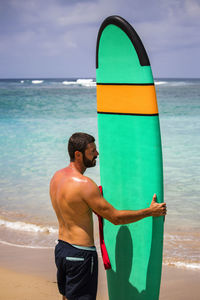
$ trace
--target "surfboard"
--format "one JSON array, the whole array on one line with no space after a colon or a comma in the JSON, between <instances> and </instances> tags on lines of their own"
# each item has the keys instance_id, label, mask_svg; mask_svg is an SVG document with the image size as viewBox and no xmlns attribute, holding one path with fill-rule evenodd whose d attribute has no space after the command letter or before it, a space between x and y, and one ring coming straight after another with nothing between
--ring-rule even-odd
<instances>
[{"instance_id":1,"label":"surfboard","mask_svg":"<svg viewBox=\"0 0 200 300\"><path fill-rule=\"evenodd\" d=\"M98 115L98 128L100 171L100 177L105 199L119 210L136 210L146 208L150 206L154 193L156 193L158 202L163 202L163 176L161 140L158 109L153 76L148 56L139 36L130 24L120 16L110 16L104 20L100 27L97 39L96 54L97 109ZM138 300L155 300L159 298L159 293L161 277L163 241L163 217L148 217L132 224L124 225L115 225L104 219L104 238L112 268L107 271L108 292L110 300L127 300L131 299Z\"/></svg>"}]
</instances>

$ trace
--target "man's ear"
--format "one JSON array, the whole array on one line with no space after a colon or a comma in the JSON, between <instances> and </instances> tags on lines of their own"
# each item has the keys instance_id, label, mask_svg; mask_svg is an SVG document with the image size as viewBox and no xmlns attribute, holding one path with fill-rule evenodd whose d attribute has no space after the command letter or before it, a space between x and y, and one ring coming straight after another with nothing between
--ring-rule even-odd
<instances>
[{"instance_id":1,"label":"man's ear","mask_svg":"<svg viewBox=\"0 0 200 300\"><path fill-rule=\"evenodd\" d=\"M75 160L80 160L82 157L82 152L81 152L77 150L76 152L75 150L74 157L75 155Z\"/></svg>"}]
</instances>

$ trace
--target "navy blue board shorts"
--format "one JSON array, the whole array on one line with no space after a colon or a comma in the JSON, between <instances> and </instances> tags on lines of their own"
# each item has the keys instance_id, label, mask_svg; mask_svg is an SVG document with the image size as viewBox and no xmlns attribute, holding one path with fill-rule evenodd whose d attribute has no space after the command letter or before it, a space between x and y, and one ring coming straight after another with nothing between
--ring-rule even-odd
<instances>
[{"instance_id":1,"label":"navy blue board shorts","mask_svg":"<svg viewBox=\"0 0 200 300\"><path fill-rule=\"evenodd\" d=\"M95 300L97 291L98 271L98 259L96 249L95 247L84 247L76 245L72 245L64 241L59 240L55 248L55 261L57 268L57 281L59 292L69 300Z\"/></svg>"}]
</instances>

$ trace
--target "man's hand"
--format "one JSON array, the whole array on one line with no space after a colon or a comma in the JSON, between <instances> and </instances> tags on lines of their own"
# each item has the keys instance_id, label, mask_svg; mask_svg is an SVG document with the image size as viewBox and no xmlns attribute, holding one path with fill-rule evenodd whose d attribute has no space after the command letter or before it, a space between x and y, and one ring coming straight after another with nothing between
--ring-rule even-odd
<instances>
[{"instance_id":1,"label":"man's hand","mask_svg":"<svg viewBox=\"0 0 200 300\"><path fill-rule=\"evenodd\" d=\"M157 197L155 193L154 195L150 206L151 214L151 216L161 216L166 215L167 212L166 203L157 203L156 201Z\"/></svg>"}]
</instances>

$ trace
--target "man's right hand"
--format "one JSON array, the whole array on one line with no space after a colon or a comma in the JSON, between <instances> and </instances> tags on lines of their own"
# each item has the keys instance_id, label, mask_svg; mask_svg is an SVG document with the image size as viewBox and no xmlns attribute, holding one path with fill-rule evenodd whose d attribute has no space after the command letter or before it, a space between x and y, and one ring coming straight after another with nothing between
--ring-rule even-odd
<instances>
[{"instance_id":1,"label":"man's right hand","mask_svg":"<svg viewBox=\"0 0 200 300\"><path fill-rule=\"evenodd\" d=\"M161 216L166 215L167 212L166 203L157 203L156 201L157 197L156 194L154 194L150 207L149 207L151 211L151 216Z\"/></svg>"}]
</instances>

